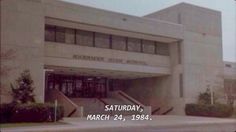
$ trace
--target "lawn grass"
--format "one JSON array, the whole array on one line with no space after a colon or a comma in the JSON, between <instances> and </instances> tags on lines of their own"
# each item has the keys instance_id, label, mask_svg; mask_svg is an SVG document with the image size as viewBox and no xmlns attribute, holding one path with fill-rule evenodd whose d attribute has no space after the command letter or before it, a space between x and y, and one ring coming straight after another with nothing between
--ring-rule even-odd
<instances>
[{"instance_id":1,"label":"lawn grass","mask_svg":"<svg viewBox=\"0 0 236 132\"><path fill-rule=\"evenodd\" d=\"M0 128L7 128L22 127L27 127L38 126L53 125L64 125L68 123L58 122L43 122L41 123L6 123L0 124Z\"/></svg>"}]
</instances>

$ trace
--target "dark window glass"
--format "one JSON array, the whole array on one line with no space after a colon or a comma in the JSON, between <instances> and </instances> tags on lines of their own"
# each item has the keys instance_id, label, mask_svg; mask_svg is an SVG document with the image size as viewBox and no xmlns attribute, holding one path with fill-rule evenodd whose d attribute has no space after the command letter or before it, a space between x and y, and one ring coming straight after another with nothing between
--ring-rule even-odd
<instances>
[{"instance_id":1,"label":"dark window glass","mask_svg":"<svg viewBox=\"0 0 236 132\"><path fill-rule=\"evenodd\" d=\"M93 32L80 30L77 30L76 33L76 44L82 45L85 46L93 46Z\"/></svg>"},{"instance_id":2,"label":"dark window glass","mask_svg":"<svg viewBox=\"0 0 236 132\"><path fill-rule=\"evenodd\" d=\"M156 43L156 53L160 55L169 55L169 45L166 43Z\"/></svg>"},{"instance_id":3,"label":"dark window glass","mask_svg":"<svg viewBox=\"0 0 236 132\"><path fill-rule=\"evenodd\" d=\"M132 38L128 38L128 51L142 52L141 51L141 40L140 39Z\"/></svg>"},{"instance_id":4,"label":"dark window glass","mask_svg":"<svg viewBox=\"0 0 236 132\"><path fill-rule=\"evenodd\" d=\"M61 27L56 27L56 42L60 42L65 43L65 28Z\"/></svg>"},{"instance_id":5,"label":"dark window glass","mask_svg":"<svg viewBox=\"0 0 236 132\"><path fill-rule=\"evenodd\" d=\"M181 64L182 62L181 53L182 55L181 44L182 43L178 43L177 45L178 51L178 63Z\"/></svg>"},{"instance_id":6,"label":"dark window glass","mask_svg":"<svg viewBox=\"0 0 236 132\"><path fill-rule=\"evenodd\" d=\"M110 42L109 35L107 34L99 33L95 33L95 47L104 48L110 48Z\"/></svg>"},{"instance_id":7,"label":"dark window glass","mask_svg":"<svg viewBox=\"0 0 236 132\"><path fill-rule=\"evenodd\" d=\"M126 50L126 38L121 36L112 35L112 49L121 50Z\"/></svg>"},{"instance_id":8,"label":"dark window glass","mask_svg":"<svg viewBox=\"0 0 236 132\"><path fill-rule=\"evenodd\" d=\"M225 64L225 67L227 67L231 68L232 66L229 64Z\"/></svg>"},{"instance_id":9,"label":"dark window glass","mask_svg":"<svg viewBox=\"0 0 236 132\"><path fill-rule=\"evenodd\" d=\"M153 41L145 40L141 41L143 42L142 47L144 53L148 53L153 54L155 53L155 42Z\"/></svg>"},{"instance_id":10,"label":"dark window glass","mask_svg":"<svg viewBox=\"0 0 236 132\"><path fill-rule=\"evenodd\" d=\"M55 26L49 25L45 25L45 40L48 41L55 41Z\"/></svg>"},{"instance_id":11,"label":"dark window glass","mask_svg":"<svg viewBox=\"0 0 236 132\"><path fill-rule=\"evenodd\" d=\"M66 28L58 26L48 25L46 23L45 28L45 41L61 42L62 43L76 44L86 46L93 46L101 48L110 48L118 50L126 50L130 51L148 53L153 54L155 53L161 55L169 55L169 45L164 43L157 43L153 41L137 39L138 38L127 38L122 36L103 34L105 33L96 33L89 31L80 30L68 28Z\"/></svg>"},{"instance_id":12,"label":"dark window glass","mask_svg":"<svg viewBox=\"0 0 236 132\"><path fill-rule=\"evenodd\" d=\"M75 30L74 29L66 28L65 31L65 42L71 44L75 44Z\"/></svg>"},{"instance_id":13,"label":"dark window glass","mask_svg":"<svg viewBox=\"0 0 236 132\"><path fill-rule=\"evenodd\" d=\"M183 97L184 95L183 82L183 74L180 74L179 77L179 93L180 97Z\"/></svg>"}]
</instances>

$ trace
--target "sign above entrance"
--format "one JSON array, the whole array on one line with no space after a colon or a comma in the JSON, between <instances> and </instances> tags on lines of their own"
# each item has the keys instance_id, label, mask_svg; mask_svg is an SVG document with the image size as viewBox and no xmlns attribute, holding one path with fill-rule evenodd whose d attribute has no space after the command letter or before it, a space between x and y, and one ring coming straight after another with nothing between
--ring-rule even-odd
<instances>
[{"instance_id":1,"label":"sign above entrance","mask_svg":"<svg viewBox=\"0 0 236 132\"><path fill-rule=\"evenodd\" d=\"M108 58L95 56L79 55L73 55L73 59L85 60L90 61L99 61L104 62L115 63L126 64L141 65L147 65L147 63L143 61L133 60L127 60L116 58Z\"/></svg>"}]
</instances>

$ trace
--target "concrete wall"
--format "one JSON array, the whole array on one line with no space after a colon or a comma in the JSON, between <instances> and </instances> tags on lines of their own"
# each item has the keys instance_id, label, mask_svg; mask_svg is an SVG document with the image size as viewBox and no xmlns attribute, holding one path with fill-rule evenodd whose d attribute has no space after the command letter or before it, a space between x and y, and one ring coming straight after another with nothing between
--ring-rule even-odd
<instances>
[{"instance_id":1,"label":"concrete wall","mask_svg":"<svg viewBox=\"0 0 236 132\"><path fill-rule=\"evenodd\" d=\"M224 78L227 79L232 79L236 80L236 62L224 62Z\"/></svg>"},{"instance_id":2,"label":"concrete wall","mask_svg":"<svg viewBox=\"0 0 236 132\"><path fill-rule=\"evenodd\" d=\"M9 70L7 75L1 75L1 103L11 101L11 95L10 97L11 92L10 83L15 83L15 79L19 77L21 72L26 69L30 69L35 88L36 99L38 102L42 102L44 98L44 86L43 79L44 81L43 61L44 57L43 53L44 45L44 14L42 6L40 1L34 0L2 0L1 3L1 54L5 53L9 50L13 50L15 58L6 60L1 60L1 69L5 66L13 70Z\"/></svg>"},{"instance_id":3,"label":"concrete wall","mask_svg":"<svg viewBox=\"0 0 236 132\"><path fill-rule=\"evenodd\" d=\"M217 89L222 89L223 83L223 79L222 74L223 70L222 53L222 46L221 23L221 13L217 11L212 10L196 6L184 3L182 3L165 9L158 12L147 15L146 17L159 19L177 23L184 25L184 39L181 43L181 53L183 73L184 99L184 103L196 102L199 93L204 91L208 87L213 87L217 92Z\"/></svg>"},{"instance_id":4,"label":"concrete wall","mask_svg":"<svg viewBox=\"0 0 236 132\"><path fill-rule=\"evenodd\" d=\"M143 18L121 14L58 1L38 0L1 0L1 54L10 49L14 50L16 56L11 60L1 61L1 68L5 65L14 69L8 72L8 76L1 77L1 102L10 102L10 89L9 84L15 81L22 71L30 68L32 77L35 83L35 92L37 100L42 102L44 97L44 66L74 67L79 68L88 68L100 70L111 70L121 72L130 72L145 75L145 73L151 74L156 76L163 75L167 76L143 78L130 80L129 84L125 91L138 100L145 104L150 105L154 108L164 103L175 107L173 113L178 114L183 114L184 104L190 102L195 102L199 93L204 91L208 87L221 88L223 85L222 40L221 29L221 16L220 12L199 7L183 3L146 16ZM44 27L45 23L68 27L119 35L163 42L168 42L170 47L170 56L163 56L147 54L133 53L122 51L115 51L113 50L55 43L44 42ZM145 61L147 65L140 65L120 64L82 60L75 60L72 56L82 54L90 56L96 56L108 58L112 58L131 59L141 61ZM183 75L183 85L181 82L181 75Z\"/></svg>"},{"instance_id":5,"label":"concrete wall","mask_svg":"<svg viewBox=\"0 0 236 132\"><path fill-rule=\"evenodd\" d=\"M87 65L83 67L101 68L122 71L132 71L138 73L163 73L160 68L168 68L171 75L162 77L146 78L135 79L130 80L126 83L129 87L120 89L123 89L129 94L145 104L153 106L153 108L163 104L160 102L169 102L169 106L179 105L178 102L181 102L179 96L179 75L181 68L178 61L179 56L178 51L178 47L176 41L181 40L183 28L181 24L176 24L170 23L162 24L163 21L136 17L112 12L106 12L102 10L96 10L82 6L77 6L69 4L47 2L46 11L47 16L46 23L49 24L67 27L112 34L133 37L164 42L168 42L170 47L170 56L166 57L162 56L134 53L95 48L69 45L63 45L48 43L45 48L45 57L46 55L45 64L50 65L72 66L79 67ZM134 59L147 62L148 66L153 66L157 68L149 71L147 66L142 67L133 65L132 66L115 64L103 63L99 62L99 63L77 60L79 61L63 60L63 56L69 58L77 52L74 51L80 51L76 53L107 57L112 57L126 59ZM182 106L174 109L174 113L179 113L183 111ZM56 12L59 8L63 9L61 13ZM171 38L175 38L179 38L173 41ZM62 59L57 61L59 63L55 64L57 59ZM166 39L162 36L171 37ZM123 21L124 17L128 21ZM96 16L100 16L98 20ZM160 34L162 37L158 37ZM111 18L113 18L111 22ZM181 32L180 26L182 30ZM100 26L93 26L98 25ZM152 34L154 35L147 35Z\"/></svg>"},{"instance_id":6,"label":"concrete wall","mask_svg":"<svg viewBox=\"0 0 236 132\"><path fill-rule=\"evenodd\" d=\"M76 68L88 68L106 70L124 71L128 71L153 74L155 73L156 75L161 74L170 74L170 61L168 56L164 56L148 54L133 53L131 52L113 50L100 48L87 47L85 46L72 45L56 43L47 42L45 46L45 65L50 66L58 66ZM108 60L109 58L113 58L125 60L135 60L144 62L148 65L135 65L129 64L109 63ZM77 59L73 58L73 55L83 55L101 57L105 57L104 61L93 61Z\"/></svg>"},{"instance_id":7,"label":"concrete wall","mask_svg":"<svg viewBox=\"0 0 236 132\"><path fill-rule=\"evenodd\" d=\"M152 106L153 110L155 107L165 104L162 102L168 103L169 100L166 99L169 97L171 97L170 91L168 89L162 88L166 85L164 80L168 79L168 76L164 76L166 77L158 77L148 78L144 78L129 80L127 85L127 89L125 91L126 93L139 101L145 105L149 105ZM143 94L140 94L141 93Z\"/></svg>"},{"instance_id":8,"label":"concrete wall","mask_svg":"<svg viewBox=\"0 0 236 132\"><path fill-rule=\"evenodd\" d=\"M23 70L28 69L31 71L32 79L34 80L35 92L37 101L42 102L44 98L44 65L63 66L67 63L69 67L77 65L82 66L77 60L73 60L73 62L69 64L70 59L66 58L59 60L59 59L63 53L67 57L76 54L80 51L82 53L95 56L116 57L128 59L148 60L148 66L132 65L128 65L116 64L96 63L90 62L83 66L96 66L101 68L108 68L119 71L119 67L125 71L129 70L139 72L157 73L166 74L170 74L170 68L169 57L165 57L145 54L144 56L137 53L127 53L120 51L115 51L111 50L87 47L81 48L70 45L61 45L45 44L44 39L44 27L45 23L52 23L69 25L69 27L85 29L92 31L98 31L104 33L109 33L117 35L123 35L131 37L136 37L151 40L157 40L163 42L172 42L183 38L183 26L181 25L168 22L153 20L111 12L63 2L58 1L30 0L1 0L1 54L11 49L15 52L13 59L4 61L1 60L1 67L6 66L13 69L8 72L8 76L1 76L1 97L3 102L9 102L11 99L10 83L13 83L18 77ZM60 20L60 22L54 21L55 19ZM91 50L93 52L87 52Z\"/></svg>"},{"instance_id":9,"label":"concrete wall","mask_svg":"<svg viewBox=\"0 0 236 132\"><path fill-rule=\"evenodd\" d=\"M231 96L233 96L236 100L236 62L224 62L224 91L223 91L227 97L223 96L225 97L223 99L224 103L226 103L228 97L229 98ZM235 104L236 101L234 101L234 105L236 106L236 102Z\"/></svg>"},{"instance_id":10,"label":"concrete wall","mask_svg":"<svg viewBox=\"0 0 236 132\"><path fill-rule=\"evenodd\" d=\"M150 105L152 107L152 111L159 107L169 107L173 106L174 108L171 114L184 114L184 107L182 94L180 82L180 75L182 72L182 66L180 63L181 60L179 60L181 56L178 51L179 51L179 43L172 43L170 47L170 61L171 67L170 65L171 74L166 76L155 77L149 78L144 78L129 80L126 83L127 88L123 90L125 92L142 103L146 105Z\"/></svg>"}]
</instances>

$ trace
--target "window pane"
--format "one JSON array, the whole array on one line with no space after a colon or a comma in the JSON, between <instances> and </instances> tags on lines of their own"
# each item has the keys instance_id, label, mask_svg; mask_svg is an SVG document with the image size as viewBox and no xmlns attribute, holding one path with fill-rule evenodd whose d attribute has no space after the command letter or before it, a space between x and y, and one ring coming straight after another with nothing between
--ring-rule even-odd
<instances>
[{"instance_id":1,"label":"window pane","mask_svg":"<svg viewBox=\"0 0 236 132\"><path fill-rule=\"evenodd\" d=\"M65 42L70 44L74 44L75 42L75 30L74 29L66 28L65 33Z\"/></svg>"},{"instance_id":2,"label":"window pane","mask_svg":"<svg viewBox=\"0 0 236 132\"><path fill-rule=\"evenodd\" d=\"M183 82L183 74L180 74L179 77L179 93L180 97L183 97L184 95Z\"/></svg>"},{"instance_id":3,"label":"window pane","mask_svg":"<svg viewBox=\"0 0 236 132\"><path fill-rule=\"evenodd\" d=\"M155 52L155 42L154 41L144 40L143 41L143 46L142 44L143 48L143 52L146 53L154 54Z\"/></svg>"},{"instance_id":4,"label":"window pane","mask_svg":"<svg viewBox=\"0 0 236 132\"><path fill-rule=\"evenodd\" d=\"M45 25L45 40L48 41L55 41L55 26L49 25Z\"/></svg>"},{"instance_id":5,"label":"window pane","mask_svg":"<svg viewBox=\"0 0 236 132\"><path fill-rule=\"evenodd\" d=\"M128 38L128 51L142 52L141 51L141 43L140 39L132 38Z\"/></svg>"},{"instance_id":6,"label":"window pane","mask_svg":"<svg viewBox=\"0 0 236 132\"><path fill-rule=\"evenodd\" d=\"M165 43L157 43L156 46L157 46L156 49L156 53L160 55L169 55L169 45Z\"/></svg>"},{"instance_id":7,"label":"window pane","mask_svg":"<svg viewBox=\"0 0 236 132\"><path fill-rule=\"evenodd\" d=\"M65 28L61 27L56 27L56 42L60 42L64 43L65 41Z\"/></svg>"},{"instance_id":8,"label":"window pane","mask_svg":"<svg viewBox=\"0 0 236 132\"><path fill-rule=\"evenodd\" d=\"M121 36L112 35L112 49L121 50L126 50L126 38Z\"/></svg>"},{"instance_id":9,"label":"window pane","mask_svg":"<svg viewBox=\"0 0 236 132\"><path fill-rule=\"evenodd\" d=\"M109 48L110 47L110 43L109 36L108 34L98 33L96 33L95 36L95 47L105 48Z\"/></svg>"},{"instance_id":10,"label":"window pane","mask_svg":"<svg viewBox=\"0 0 236 132\"><path fill-rule=\"evenodd\" d=\"M80 30L77 30L76 35L76 44L82 45L85 46L93 46L93 32Z\"/></svg>"}]
</instances>

